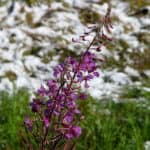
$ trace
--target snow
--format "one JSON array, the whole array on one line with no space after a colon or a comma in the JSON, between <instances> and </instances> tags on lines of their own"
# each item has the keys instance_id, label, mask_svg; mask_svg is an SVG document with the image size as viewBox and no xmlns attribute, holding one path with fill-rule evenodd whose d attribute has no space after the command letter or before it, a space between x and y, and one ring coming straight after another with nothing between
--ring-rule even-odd
<instances>
[{"instance_id":1,"label":"snow","mask_svg":"<svg viewBox=\"0 0 150 150\"><path fill-rule=\"evenodd\" d=\"M118 72L115 70L111 71L109 71L101 72L101 77L99 78L95 78L91 81L89 82L89 86L90 86L88 90L87 90L91 96L92 96L98 99L101 97L105 96L106 97L112 97L112 96L116 97L116 94L119 93L122 85L130 85L131 83L130 79L129 78L126 74L119 72ZM105 81L106 79L104 78L107 78L107 81Z\"/></svg>"},{"instance_id":2,"label":"snow","mask_svg":"<svg viewBox=\"0 0 150 150\"><path fill-rule=\"evenodd\" d=\"M101 5L97 4L98 1L80 0L64 0L64 2L68 3L69 7L65 8L61 2L52 2L51 8L44 4L31 7L29 7L23 3L16 2L14 11L9 15L7 13L7 9L10 5L10 2L4 7L0 7L0 20L2 20L0 24L0 77L2 78L0 84L0 90L10 90L14 87L11 81L5 77L1 77L8 71L13 71L17 75L17 79L14 82L17 87L28 87L34 90L38 88L42 82L43 82L47 79L52 78L52 73L54 66L58 64L59 55L52 56L48 64L43 64L41 57L49 52L54 52L54 48L67 48L78 53L84 50L85 45L75 44L71 43L71 39L82 35L86 28L81 22L79 18L79 14L75 7L82 8L90 8L100 14L101 16L104 15L108 7L108 3L104 3ZM118 19L113 25L113 33L112 35L116 42L119 39L125 40L129 46L127 51L131 53L134 50L140 50L141 45L137 38L133 33L141 32L141 28L145 25L149 25L150 20L149 17L143 17L139 19L133 16L128 16L128 3L119 1L120 0L111 1L112 7L112 16ZM140 75L138 71L128 66L122 72L115 68L109 68L104 71L101 71L101 77L89 82L90 88L86 90L94 97L99 98L104 96L117 98L117 96L123 86L132 84L130 77L131 76L139 77ZM102 54L96 53L97 56L102 57L106 56L109 57L114 57L116 60L121 61L118 55L117 50L113 54L108 48L102 48ZM32 13L33 17L33 23L39 23L42 25L38 27L30 27L26 21L26 17L27 13ZM40 51L37 55L33 55L29 54L24 56L24 52L32 50L33 47L41 47ZM47 17L43 16L52 8L53 12ZM125 26L132 28L125 35ZM144 73L148 76L150 76L150 70L144 70ZM21 8L25 8L23 12L21 12ZM126 57L129 63L131 61ZM88 36L88 40L92 39ZM56 10L61 9L61 12ZM69 31L71 28L72 32Z\"/></svg>"},{"instance_id":3,"label":"snow","mask_svg":"<svg viewBox=\"0 0 150 150\"><path fill-rule=\"evenodd\" d=\"M146 141L144 145L145 149L146 150L150 150L150 141Z\"/></svg>"},{"instance_id":4,"label":"snow","mask_svg":"<svg viewBox=\"0 0 150 150\"><path fill-rule=\"evenodd\" d=\"M29 78L24 76L19 76L16 82L16 86L20 88L27 87L31 87L31 83Z\"/></svg>"},{"instance_id":5,"label":"snow","mask_svg":"<svg viewBox=\"0 0 150 150\"><path fill-rule=\"evenodd\" d=\"M146 87L143 87L143 91L144 90L148 92L150 92L150 88Z\"/></svg>"},{"instance_id":6,"label":"snow","mask_svg":"<svg viewBox=\"0 0 150 150\"><path fill-rule=\"evenodd\" d=\"M0 48L6 48L9 42L7 38L7 34L4 32L6 31L0 30Z\"/></svg>"},{"instance_id":7,"label":"snow","mask_svg":"<svg viewBox=\"0 0 150 150\"><path fill-rule=\"evenodd\" d=\"M55 2L51 4L51 7L54 9L64 8L63 7L62 3L59 2L60 3L57 2Z\"/></svg>"},{"instance_id":8,"label":"snow","mask_svg":"<svg viewBox=\"0 0 150 150\"><path fill-rule=\"evenodd\" d=\"M127 85L131 83L131 81L128 76L124 73L120 72L114 72L116 73L112 73L111 78L114 83L120 85Z\"/></svg>"},{"instance_id":9,"label":"snow","mask_svg":"<svg viewBox=\"0 0 150 150\"><path fill-rule=\"evenodd\" d=\"M125 68L125 72L130 76L139 77L140 75L138 71L128 66Z\"/></svg>"},{"instance_id":10,"label":"snow","mask_svg":"<svg viewBox=\"0 0 150 150\"><path fill-rule=\"evenodd\" d=\"M11 92L13 88L13 83L12 83L8 80L10 79L5 78L1 79L0 90L1 91L7 91Z\"/></svg>"},{"instance_id":11,"label":"snow","mask_svg":"<svg viewBox=\"0 0 150 150\"><path fill-rule=\"evenodd\" d=\"M25 58L24 63L28 70L32 70L33 72L37 70L37 66L40 66L41 64L41 63L40 59L34 56L29 56ZM31 64L31 62L32 62L32 63Z\"/></svg>"},{"instance_id":12,"label":"snow","mask_svg":"<svg viewBox=\"0 0 150 150\"><path fill-rule=\"evenodd\" d=\"M145 70L144 72L149 78L150 76L150 70Z\"/></svg>"}]
</instances>

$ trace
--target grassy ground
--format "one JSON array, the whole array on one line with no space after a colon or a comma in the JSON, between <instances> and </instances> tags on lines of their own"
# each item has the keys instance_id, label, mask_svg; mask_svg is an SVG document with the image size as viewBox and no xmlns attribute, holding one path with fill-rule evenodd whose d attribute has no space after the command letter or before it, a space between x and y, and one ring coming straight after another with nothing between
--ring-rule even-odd
<instances>
[{"instance_id":1,"label":"grassy ground","mask_svg":"<svg viewBox=\"0 0 150 150\"><path fill-rule=\"evenodd\" d=\"M20 143L21 145L19 134L19 130L21 127L23 123L23 121L24 115L28 108L27 108L29 101L29 95L27 91L28 90L23 89L21 90L15 91L13 94L9 95L8 93L4 92L0 92L0 150L6 149L15 150L20 150Z\"/></svg>"},{"instance_id":2,"label":"grassy ground","mask_svg":"<svg viewBox=\"0 0 150 150\"><path fill-rule=\"evenodd\" d=\"M125 91L122 97L125 97L129 99L129 101L126 100L118 103L114 103L113 101L109 100L100 100L102 101L95 100L89 97L89 99L80 103L80 107L82 112L86 119L81 122L81 125L83 129L83 133L81 137L75 141L77 150L144 150L144 143L150 139L150 93L142 90L140 91L135 88L133 88ZM1 92L0 95L0 150L6 149L11 150L21 150L21 143L18 129L20 129L23 122L24 115L27 111L29 96L28 92L25 90L19 90L10 95L7 93ZM130 100L134 98L134 101ZM139 99L142 98L142 100Z\"/></svg>"},{"instance_id":3,"label":"grassy ground","mask_svg":"<svg viewBox=\"0 0 150 150\"><path fill-rule=\"evenodd\" d=\"M148 140L150 140L150 109L148 109L148 105L144 106L144 103L146 104L150 104L147 99L143 104L139 104L142 102L135 102L137 103L131 101L127 102L115 103L111 101L107 101L107 103L105 100L100 102L91 99L87 102L89 103L84 102L84 112L87 117L86 118L83 122L82 125L84 129L84 133L80 140L78 141L80 141L77 145L77 149L82 150L86 149L91 150L143 150L144 148L144 142ZM149 97L149 101L150 99L150 95L148 94L146 95Z\"/></svg>"}]
</instances>

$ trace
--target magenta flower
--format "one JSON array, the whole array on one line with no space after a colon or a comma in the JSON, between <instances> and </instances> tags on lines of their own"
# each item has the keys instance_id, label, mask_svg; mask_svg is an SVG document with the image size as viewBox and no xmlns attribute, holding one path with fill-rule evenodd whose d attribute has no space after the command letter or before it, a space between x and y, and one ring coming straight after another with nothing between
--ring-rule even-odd
<instances>
[{"instance_id":1,"label":"magenta flower","mask_svg":"<svg viewBox=\"0 0 150 150\"><path fill-rule=\"evenodd\" d=\"M70 124L73 120L73 114L67 114L64 118L63 122L65 123L63 124Z\"/></svg>"},{"instance_id":2,"label":"magenta flower","mask_svg":"<svg viewBox=\"0 0 150 150\"><path fill-rule=\"evenodd\" d=\"M73 136L77 138L78 137L80 136L82 131L80 127L79 126L76 126L72 127L72 132Z\"/></svg>"},{"instance_id":3,"label":"magenta flower","mask_svg":"<svg viewBox=\"0 0 150 150\"><path fill-rule=\"evenodd\" d=\"M33 112L39 112L41 109L43 103L42 100L37 99L33 99L33 102L30 103L32 111Z\"/></svg>"},{"instance_id":4,"label":"magenta flower","mask_svg":"<svg viewBox=\"0 0 150 150\"><path fill-rule=\"evenodd\" d=\"M32 129L32 125L33 125L32 121L29 117L28 115L25 119L25 122L24 122L27 127L28 130L31 130Z\"/></svg>"},{"instance_id":5,"label":"magenta flower","mask_svg":"<svg viewBox=\"0 0 150 150\"><path fill-rule=\"evenodd\" d=\"M46 93L46 91L44 87L42 86L38 89L37 94L38 92L39 96L43 97Z\"/></svg>"},{"instance_id":6,"label":"magenta flower","mask_svg":"<svg viewBox=\"0 0 150 150\"><path fill-rule=\"evenodd\" d=\"M78 138L81 134L82 131L80 127L78 126L72 126L74 127L69 127L71 128L67 129L67 132L65 134L65 138L67 139Z\"/></svg>"},{"instance_id":7,"label":"magenta flower","mask_svg":"<svg viewBox=\"0 0 150 150\"><path fill-rule=\"evenodd\" d=\"M78 100L83 100L87 99L87 94L81 91L81 84L84 84L85 88L88 88L89 86L88 82L97 77L99 77L98 67L99 63L103 61L102 59L97 57L98 56L94 54L93 50L100 51L102 46L112 39L104 34L104 29L110 33L111 24L109 16L110 12L109 8L106 15L103 19L101 23L96 24L88 28L89 31L84 33L84 35L80 36L80 40L72 40L81 43L86 41L86 36L94 35L92 41L90 41L89 45L85 51L85 52L81 53L79 58L69 57L65 59L64 63L59 64L54 68L53 73L54 78L47 81L46 85L42 86L38 89L36 94L37 96L30 104L33 115L32 119L28 117L25 120L25 127L30 130L32 137L34 137L40 150L51 149L55 150L57 146L61 141L65 141L68 139L78 138L81 134L82 131L78 124L80 122L82 114L79 109L78 104Z\"/></svg>"},{"instance_id":8,"label":"magenta flower","mask_svg":"<svg viewBox=\"0 0 150 150\"><path fill-rule=\"evenodd\" d=\"M50 124L49 119L48 118L44 116L43 119L43 123L46 128L48 128Z\"/></svg>"},{"instance_id":9,"label":"magenta flower","mask_svg":"<svg viewBox=\"0 0 150 150\"><path fill-rule=\"evenodd\" d=\"M82 92L82 93L79 94L79 99L84 100L88 99L87 98L87 95L86 94Z\"/></svg>"}]
</instances>

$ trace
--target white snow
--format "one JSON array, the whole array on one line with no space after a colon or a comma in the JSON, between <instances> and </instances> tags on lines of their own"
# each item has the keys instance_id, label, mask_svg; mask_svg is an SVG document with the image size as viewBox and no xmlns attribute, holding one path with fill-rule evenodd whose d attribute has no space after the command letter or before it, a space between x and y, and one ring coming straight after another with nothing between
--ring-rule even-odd
<instances>
[{"instance_id":1,"label":"white snow","mask_svg":"<svg viewBox=\"0 0 150 150\"><path fill-rule=\"evenodd\" d=\"M0 91L7 91L11 92L13 88L13 83L12 83L8 80L10 79L4 78L2 79L1 80L0 87Z\"/></svg>"},{"instance_id":2,"label":"white snow","mask_svg":"<svg viewBox=\"0 0 150 150\"><path fill-rule=\"evenodd\" d=\"M128 66L126 66L125 71L129 76L132 76L139 77L140 75L138 71Z\"/></svg>"},{"instance_id":3,"label":"white snow","mask_svg":"<svg viewBox=\"0 0 150 150\"><path fill-rule=\"evenodd\" d=\"M95 78L91 81L89 83L90 87L87 90L91 96L96 97L94 98L101 99L99 98L104 96L107 97L111 97L115 96L116 98L116 94L119 93L122 85L130 85L131 83L131 82L129 78L126 74L120 72L116 72L114 69L113 71L109 71L101 72L101 74L100 78ZM107 80L109 81L105 81L105 78L109 78Z\"/></svg>"},{"instance_id":4,"label":"white snow","mask_svg":"<svg viewBox=\"0 0 150 150\"><path fill-rule=\"evenodd\" d=\"M150 76L150 70L145 70L144 72L149 78Z\"/></svg>"},{"instance_id":5,"label":"white snow","mask_svg":"<svg viewBox=\"0 0 150 150\"><path fill-rule=\"evenodd\" d=\"M146 141L144 145L145 150L150 150L150 141Z\"/></svg>"},{"instance_id":6,"label":"white snow","mask_svg":"<svg viewBox=\"0 0 150 150\"><path fill-rule=\"evenodd\" d=\"M7 13L7 9L10 5L9 2L7 6L0 7L0 21L1 19L0 28L0 76L3 76L6 72L10 70L14 72L17 76L17 80L14 82L17 87L22 87L26 86L32 89L37 89L39 85L47 79L52 77L53 67L58 64L59 55L53 56L48 64L43 64L41 57L48 52L51 52L57 47L69 48L70 50L75 51L79 54L82 50L83 52L86 45L74 44L71 41L72 37L76 37L82 35L86 28L80 21L78 11L74 8L76 7L85 9L89 7L94 11L98 12L101 16L105 14L108 6L107 2L101 5L97 4L96 0L92 2L88 0L64 0L71 6L69 8L65 8L61 2L52 2L51 8L44 4L31 7L29 7L23 3L16 2L14 11L9 15ZM128 3L122 2L118 0L113 0L115 1L111 1L112 7L112 17L119 18L113 25L113 35L112 35L115 40L121 39L126 41L129 46L127 51L131 53L134 50L141 50L143 46L140 43L133 33L140 32L143 25L149 25L150 20L149 17L143 17L139 19L133 16L128 16ZM86 90L93 96L97 98L104 96L109 96L117 98L117 95L120 91L122 86L132 84L129 76L133 76L140 77L138 71L128 66L124 70L124 72L121 72L114 68L109 69L101 72L101 77L89 82L90 88ZM116 50L116 53L112 53L111 51L106 48L102 48L102 54L96 53L96 55L100 57L103 56L114 57L116 60L121 61ZM6 77L2 77L0 84L0 90L4 89L9 90L13 88L13 84ZM33 17L33 23L41 23L41 27L30 27L26 22L26 17L27 13L32 13ZM34 47L42 47L38 54L33 56L29 54L25 56L23 55L25 51L30 51ZM51 9L55 11L47 17L43 18L44 14ZM125 35L125 30L124 26L127 26L131 28L131 32L130 29ZM150 77L150 71L145 69L144 73ZM61 9L61 11L57 11L57 9ZM129 63L132 61L127 59ZM23 12L20 11L24 8ZM87 39L90 40L91 36ZM31 76L35 74L35 77Z\"/></svg>"}]
</instances>

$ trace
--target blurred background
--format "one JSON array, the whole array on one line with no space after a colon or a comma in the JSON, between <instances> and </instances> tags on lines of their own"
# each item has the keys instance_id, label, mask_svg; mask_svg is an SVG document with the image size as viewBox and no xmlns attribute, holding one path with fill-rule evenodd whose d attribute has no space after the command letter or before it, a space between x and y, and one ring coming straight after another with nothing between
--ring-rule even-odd
<instances>
[{"instance_id":1,"label":"blurred background","mask_svg":"<svg viewBox=\"0 0 150 150\"><path fill-rule=\"evenodd\" d=\"M79 104L83 113L87 118L81 124L84 130L81 138L76 141L76 150L91 150L150 150L150 59L150 4L149 0L0 0L0 149L20 150L22 145L18 129L22 127L23 117L28 108L28 104L36 89L47 80L52 78L52 70L59 62L63 62L66 57L71 56L77 57L86 47L86 45L76 44L72 43L72 39L81 35L86 29L89 24L97 23L105 14L107 10L108 4L112 6L111 16L113 25L112 34L112 42L102 50L100 57L105 58L105 62L100 66L100 78L95 79L90 82L90 87L87 91L89 95L88 100Z\"/></svg>"}]
</instances>

